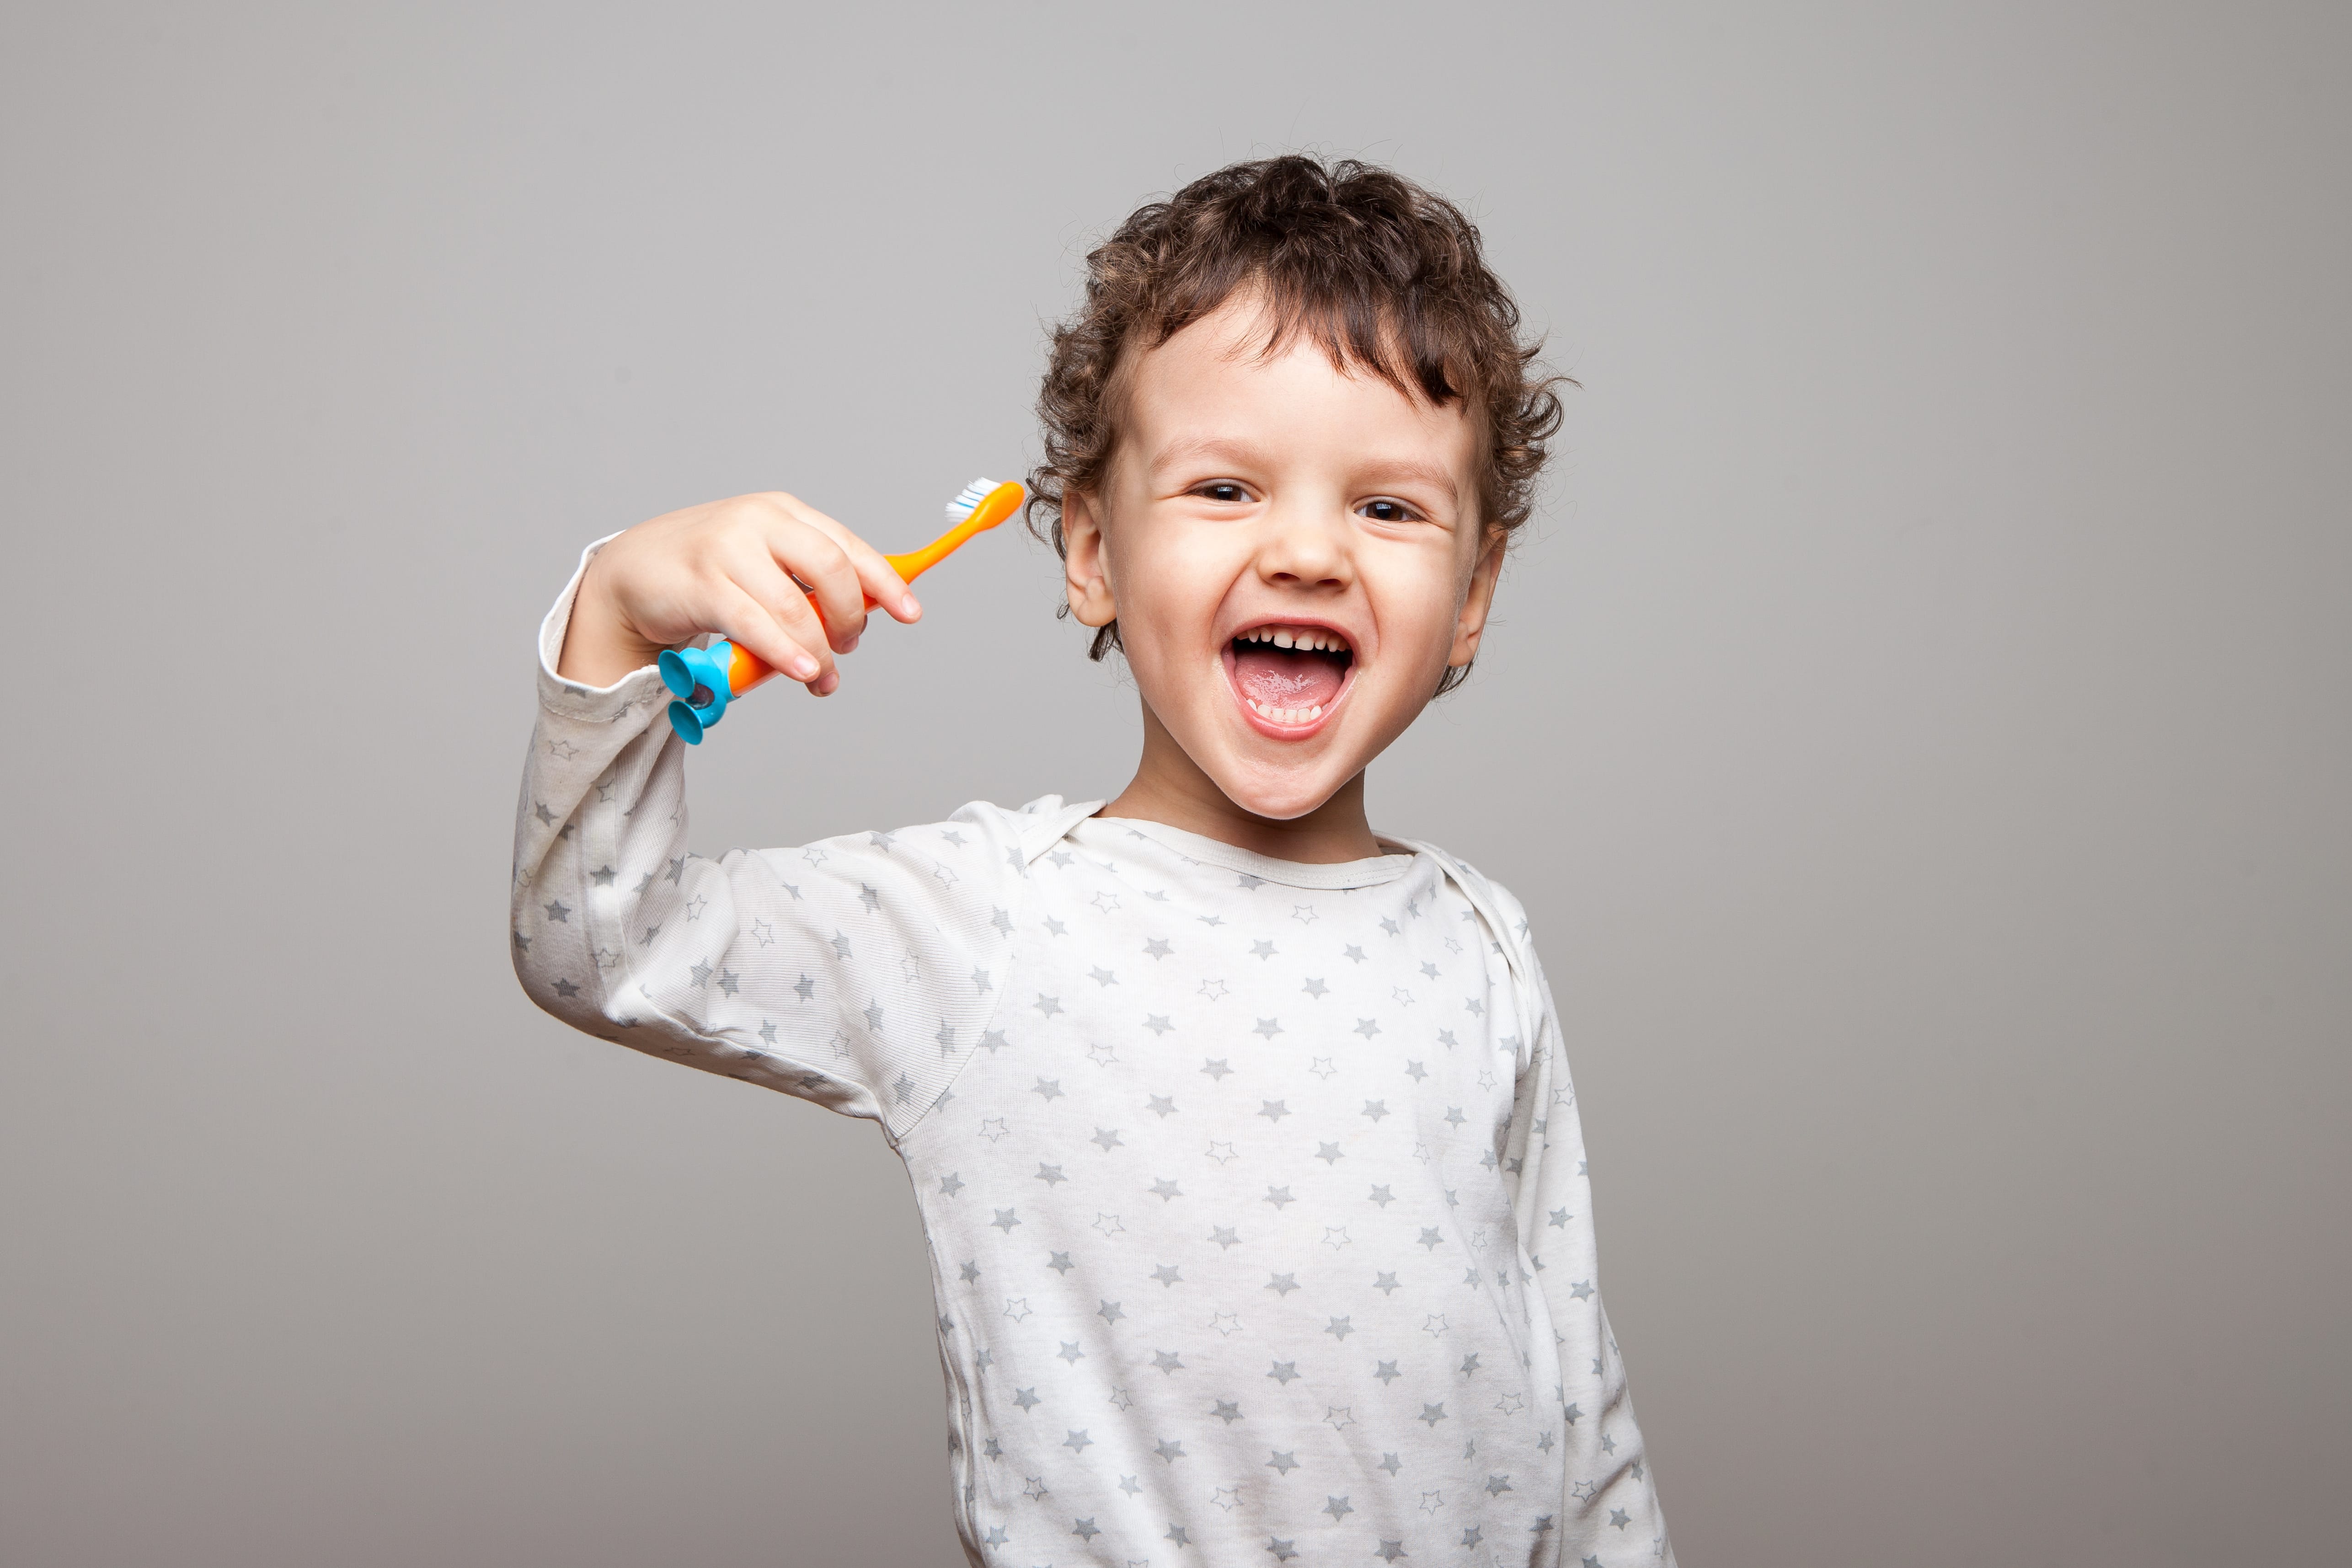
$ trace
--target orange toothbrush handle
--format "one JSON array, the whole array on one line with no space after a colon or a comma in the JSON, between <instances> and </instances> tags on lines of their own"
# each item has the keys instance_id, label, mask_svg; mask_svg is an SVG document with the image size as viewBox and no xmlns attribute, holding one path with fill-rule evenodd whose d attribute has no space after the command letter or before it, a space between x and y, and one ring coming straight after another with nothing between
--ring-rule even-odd
<instances>
[{"instance_id":1,"label":"orange toothbrush handle","mask_svg":"<svg viewBox=\"0 0 2352 1568\"><path fill-rule=\"evenodd\" d=\"M976 534L994 527L1011 516L1019 507L1025 493L1021 484L1008 481L992 489L968 517L918 551L885 557L904 581L910 581L949 555Z\"/></svg>"},{"instance_id":2,"label":"orange toothbrush handle","mask_svg":"<svg viewBox=\"0 0 2352 1568\"><path fill-rule=\"evenodd\" d=\"M730 639L730 657L728 672L730 689L733 695L740 696L775 675L776 670L739 644Z\"/></svg>"},{"instance_id":3,"label":"orange toothbrush handle","mask_svg":"<svg viewBox=\"0 0 2352 1568\"><path fill-rule=\"evenodd\" d=\"M1000 524L1016 512L1026 493L1020 484L1008 481L994 488L975 508L972 514L918 551L884 557L903 582L909 583L979 533ZM740 645L731 643L729 679L732 694L739 696L772 677L777 671ZM870 595L864 597L865 607L872 611L878 604Z\"/></svg>"}]
</instances>

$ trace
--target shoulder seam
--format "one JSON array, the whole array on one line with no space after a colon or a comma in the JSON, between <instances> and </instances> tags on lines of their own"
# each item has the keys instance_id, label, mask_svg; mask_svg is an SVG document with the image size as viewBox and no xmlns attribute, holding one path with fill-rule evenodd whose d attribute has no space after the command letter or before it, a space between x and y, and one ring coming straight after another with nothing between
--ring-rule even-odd
<instances>
[{"instance_id":1,"label":"shoulder seam","mask_svg":"<svg viewBox=\"0 0 2352 1568\"><path fill-rule=\"evenodd\" d=\"M1056 811L1032 817L1024 817L1018 813L1008 813L1013 821L1020 847L1025 863L1032 863L1061 841L1075 825L1095 815L1104 803L1099 800L1065 805Z\"/></svg>"}]
</instances>

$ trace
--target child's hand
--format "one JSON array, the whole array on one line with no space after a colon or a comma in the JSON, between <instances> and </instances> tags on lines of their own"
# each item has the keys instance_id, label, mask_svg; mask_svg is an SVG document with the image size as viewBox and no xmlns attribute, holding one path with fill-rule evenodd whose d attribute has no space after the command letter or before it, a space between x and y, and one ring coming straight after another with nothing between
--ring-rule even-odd
<instances>
[{"instance_id":1,"label":"child's hand","mask_svg":"<svg viewBox=\"0 0 2352 1568\"><path fill-rule=\"evenodd\" d=\"M866 621L866 596L903 623L917 620L921 607L885 558L844 526L788 494L772 491L696 506L640 523L612 541L592 561L578 593L557 670L563 679L596 687L611 684L703 632L718 632L822 697L837 689L840 679L834 657L855 648Z\"/></svg>"}]
</instances>

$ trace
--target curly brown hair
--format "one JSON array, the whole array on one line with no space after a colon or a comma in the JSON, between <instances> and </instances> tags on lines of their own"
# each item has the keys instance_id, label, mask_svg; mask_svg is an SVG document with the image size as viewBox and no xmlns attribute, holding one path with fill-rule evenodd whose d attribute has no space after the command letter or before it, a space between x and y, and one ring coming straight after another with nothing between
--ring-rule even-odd
<instances>
[{"instance_id":1,"label":"curly brown hair","mask_svg":"<svg viewBox=\"0 0 2352 1568\"><path fill-rule=\"evenodd\" d=\"M1520 340L1520 310L1484 260L1478 230L1456 205L1392 172L1360 162L1290 155L1234 164L1192 182L1170 199L1139 207L1089 256L1083 307L1055 329L1037 408L1044 429L1044 462L1030 474L1029 528L1067 555L1061 511L1067 492L1098 492L1117 445L1121 369L1246 289L1261 294L1270 322L1267 355L1305 332L1341 367L1366 366L1402 392L1443 407L1460 398L1486 437L1478 500L1486 528L1507 542L1532 512L1536 483L1562 416L1554 387L1570 378L1542 373L1535 361L1542 344ZM1121 646L1116 620L1097 630L1088 655L1097 660ZM1468 676L1467 667L1447 671L1441 693Z\"/></svg>"}]
</instances>

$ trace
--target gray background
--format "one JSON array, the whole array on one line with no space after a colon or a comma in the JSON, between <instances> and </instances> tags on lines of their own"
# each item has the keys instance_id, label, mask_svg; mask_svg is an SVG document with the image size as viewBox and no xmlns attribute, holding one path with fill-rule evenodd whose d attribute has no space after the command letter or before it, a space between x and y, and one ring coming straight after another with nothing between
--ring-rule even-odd
<instances>
[{"instance_id":1,"label":"gray background","mask_svg":"<svg viewBox=\"0 0 2352 1568\"><path fill-rule=\"evenodd\" d=\"M1569 1018L1599 1185L1607 1288L1685 1564L2316 1563L2342 1552L2352 933L2352 531L2346 527L2352 27L2341 5L1904 5L1162 7L9 7L0 45L7 592L18 662L7 764L6 1036L0 1086L0 1560L12 1564L943 1564L954 1561L927 1277L904 1179L872 1128L574 1036L530 1008L509 975L502 907L534 625L585 539L687 502L782 485L902 549L965 479L1025 465L1043 323L1067 307L1087 241L1140 200L1234 158L1300 146L1389 161L1466 203L1580 394L1481 670L1374 770L1375 821L1447 841L1525 896ZM1114 791L1137 742L1132 694L1055 620L1051 557L1007 531L926 581L927 624L871 636L834 702L763 692L694 763L704 849L937 818L963 800Z\"/></svg>"}]
</instances>

